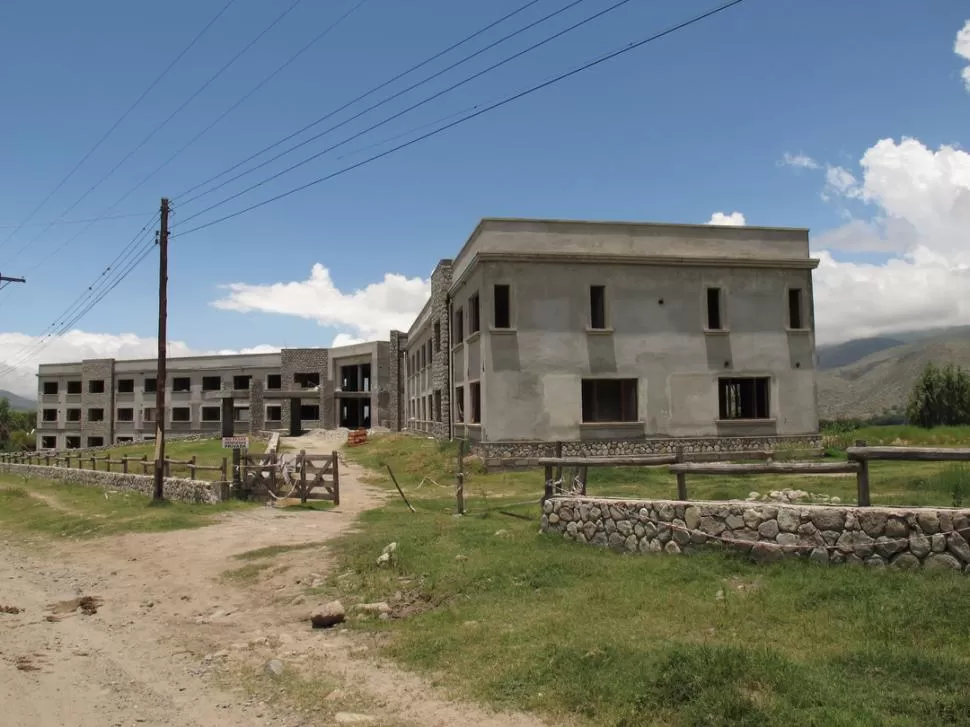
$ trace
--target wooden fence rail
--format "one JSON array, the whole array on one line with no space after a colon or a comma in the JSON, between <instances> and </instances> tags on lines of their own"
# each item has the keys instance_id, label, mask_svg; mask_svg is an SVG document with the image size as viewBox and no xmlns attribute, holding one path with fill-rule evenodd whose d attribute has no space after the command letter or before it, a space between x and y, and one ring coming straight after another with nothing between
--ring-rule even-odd
<instances>
[{"instance_id":1,"label":"wooden fence rail","mask_svg":"<svg viewBox=\"0 0 970 727\"><path fill-rule=\"evenodd\" d=\"M810 462L771 461L760 463L746 463L727 460L771 458L771 452L754 452L738 453L730 452L685 454L680 448L675 455L659 455L585 458L579 457L550 457L537 460L545 468L545 483L543 500L563 492L561 471L564 465L580 469L580 495L586 495L586 469L590 467L634 467L665 466L677 479L677 497L681 500L688 500L687 475L709 475L818 474L856 474L857 502L860 507L871 506L869 462L878 460L901 461L970 462L970 448L940 448L887 446L869 447L862 440L846 450L847 461ZM716 457L722 461L711 461Z\"/></svg>"},{"instance_id":2,"label":"wooden fence rail","mask_svg":"<svg viewBox=\"0 0 970 727\"><path fill-rule=\"evenodd\" d=\"M132 472L132 464L140 466L142 476L150 474L154 467L154 460L149 460L146 454L140 457L129 456L113 459L108 455L74 455L68 454L57 456L47 454L25 453L1 453L0 462L18 464L29 464L41 466L99 470L99 463L103 463L105 472L112 472L112 466L119 466L121 473L127 474ZM207 471L220 472L220 481L226 482L228 478L228 460L224 456L220 464L202 465L198 463L195 455L188 459L179 460L167 458L164 461L164 477L171 477L171 466L180 466L189 470L189 479L196 480L198 472Z\"/></svg>"}]
</instances>

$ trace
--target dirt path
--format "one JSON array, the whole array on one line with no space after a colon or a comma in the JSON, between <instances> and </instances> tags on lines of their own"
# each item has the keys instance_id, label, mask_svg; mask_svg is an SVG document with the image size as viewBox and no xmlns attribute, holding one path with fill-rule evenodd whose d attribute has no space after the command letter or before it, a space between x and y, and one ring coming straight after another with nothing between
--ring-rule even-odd
<instances>
[{"instance_id":1,"label":"dirt path","mask_svg":"<svg viewBox=\"0 0 970 727\"><path fill-rule=\"evenodd\" d=\"M120 536L87 541L32 543L0 533L0 605L21 608L21 614L0 613L0 722L6 727L103 727L141 725L160 727L248 727L256 725L302 726L352 723L353 713L370 715L376 725L460 725L531 727L543 724L529 716L488 713L471 705L450 702L418 678L372 656L373 644L364 636L337 629L312 631L306 621L313 603L302 601L305 587L332 567L325 542L353 527L357 514L382 502L382 493L362 483L362 471L346 463L341 469L341 507L326 512L292 512L271 508L232 513L215 525L197 530ZM276 558L256 584L227 583L221 575L247 563L231 556L256 548L296 543L320 543ZM54 616L50 606L86 595L102 599L97 613ZM327 699L299 699L300 685L290 674L321 680L334 687ZM264 671L269 659L280 659L285 669L282 679Z\"/></svg>"}]
</instances>

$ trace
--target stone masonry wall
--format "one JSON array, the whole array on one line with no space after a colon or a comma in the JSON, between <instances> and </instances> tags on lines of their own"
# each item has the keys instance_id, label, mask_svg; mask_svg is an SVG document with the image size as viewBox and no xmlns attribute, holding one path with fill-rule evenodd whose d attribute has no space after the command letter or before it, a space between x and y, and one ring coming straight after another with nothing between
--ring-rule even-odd
<instances>
[{"instance_id":1,"label":"stone masonry wall","mask_svg":"<svg viewBox=\"0 0 970 727\"><path fill-rule=\"evenodd\" d=\"M770 562L789 557L799 557L823 564L859 564L905 568L949 569L970 575L970 509L928 508L861 508L818 505L807 506L736 502L698 502L638 500L580 497L554 497L543 503L540 530L573 541L630 553L681 553L715 548L734 550L758 562Z\"/></svg>"},{"instance_id":2,"label":"stone masonry wall","mask_svg":"<svg viewBox=\"0 0 970 727\"><path fill-rule=\"evenodd\" d=\"M319 373L320 392L307 391L304 398L308 400L316 399L320 407L321 426L325 428L334 428L333 382L328 378L328 351L323 349L302 348L304 349L283 349L281 353L281 374L283 390L291 390L295 388L293 376L297 373ZM290 400L284 398L281 402L283 426L288 428L290 420ZM329 388L329 399L326 395Z\"/></svg>"},{"instance_id":3,"label":"stone masonry wall","mask_svg":"<svg viewBox=\"0 0 970 727\"><path fill-rule=\"evenodd\" d=\"M562 441L564 457L595 457L631 455L673 454L677 447L683 447L685 453L706 452L735 452L786 449L819 449L822 445L820 434L790 437L714 437L692 438L654 438L634 440L608 440ZM483 458L487 467L518 466L535 466L537 458L555 456L556 442L476 442L472 448L473 453Z\"/></svg>"},{"instance_id":4,"label":"stone masonry wall","mask_svg":"<svg viewBox=\"0 0 970 727\"><path fill-rule=\"evenodd\" d=\"M55 480L68 484L100 487L106 489L135 492L150 496L153 492L154 484L153 476L43 466L0 463L0 472L43 480ZM165 496L167 500L201 504L213 504L220 501L219 485L209 482L176 478L165 478Z\"/></svg>"},{"instance_id":5,"label":"stone masonry wall","mask_svg":"<svg viewBox=\"0 0 970 727\"><path fill-rule=\"evenodd\" d=\"M371 406L371 425L391 428L390 404L395 391L393 379L391 377L390 344L382 341L377 343L376 370L372 371L371 382L373 392Z\"/></svg>"},{"instance_id":6,"label":"stone masonry wall","mask_svg":"<svg viewBox=\"0 0 970 727\"><path fill-rule=\"evenodd\" d=\"M405 388L405 368L402 364L402 351L406 344L407 335L399 331L391 331L388 357L390 398L388 408L389 428L393 431L400 431L403 427L402 413L404 404L403 400Z\"/></svg>"},{"instance_id":7,"label":"stone masonry wall","mask_svg":"<svg viewBox=\"0 0 970 727\"><path fill-rule=\"evenodd\" d=\"M432 428L432 436L441 439L449 438L451 430L451 415L449 371L449 362L451 358L450 323L448 312L448 293L452 280L452 261L442 260L436 267L431 276L431 310L432 346L433 352L431 376L432 382L432 394L437 393L440 397L441 416L439 421L434 421ZM436 330L438 334L436 342L435 337Z\"/></svg>"},{"instance_id":8,"label":"stone masonry wall","mask_svg":"<svg viewBox=\"0 0 970 727\"><path fill-rule=\"evenodd\" d=\"M250 381L249 400L250 410L249 408L250 419L249 424L248 433L251 437L265 428L264 384L262 378L258 377L253 377Z\"/></svg>"}]
</instances>

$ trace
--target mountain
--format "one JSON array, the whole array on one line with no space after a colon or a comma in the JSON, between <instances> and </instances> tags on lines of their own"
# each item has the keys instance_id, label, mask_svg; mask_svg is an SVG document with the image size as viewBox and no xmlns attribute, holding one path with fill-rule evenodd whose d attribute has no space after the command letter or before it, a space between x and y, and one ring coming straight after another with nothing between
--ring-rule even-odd
<instances>
[{"instance_id":1,"label":"mountain","mask_svg":"<svg viewBox=\"0 0 970 727\"><path fill-rule=\"evenodd\" d=\"M912 386L928 363L944 364L954 363L970 369L970 326L932 331L894 334L893 338L903 341L897 345L879 348L886 339L857 339L835 347L829 347L829 361L848 361L835 368L820 367L818 374L818 399L820 419L865 418L881 415L893 407L905 407ZM868 348L879 349L854 360L851 354L863 352ZM821 361L824 352L820 346L818 355Z\"/></svg>"},{"instance_id":2,"label":"mountain","mask_svg":"<svg viewBox=\"0 0 970 727\"><path fill-rule=\"evenodd\" d=\"M0 399L5 398L7 399L12 409L18 411L32 411L36 409L37 405L36 401L25 398L4 390L0 390Z\"/></svg>"},{"instance_id":3,"label":"mountain","mask_svg":"<svg viewBox=\"0 0 970 727\"><path fill-rule=\"evenodd\" d=\"M853 363L870 355L905 344L905 341L900 338L888 337L875 337L871 338L855 339L843 343L821 346L817 348L819 370L829 370L839 368Z\"/></svg>"}]
</instances>

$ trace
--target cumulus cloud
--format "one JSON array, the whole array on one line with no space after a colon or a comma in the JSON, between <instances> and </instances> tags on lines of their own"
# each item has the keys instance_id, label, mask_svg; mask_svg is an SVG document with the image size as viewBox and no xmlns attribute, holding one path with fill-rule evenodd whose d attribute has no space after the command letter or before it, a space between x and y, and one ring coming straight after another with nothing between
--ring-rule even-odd
<instances>
[{"instance_id":1,"label":"cumulus cloud","mask_svg":"<svg viewBox=\"0 0 970 727\"><path fill-rule=\"evenodd\" d=\"M861 201L873 212L870 220L855 220L813 239L813 247L821 262L814 275L817 328L820 342L837 341L913 328L970 324L970 154L945 144L934 150L914 138L882 139L865 151L860 160L861 178L840 167L827 168L826 189L834 195ZM879 264L848 261L841 252L883 252L889 259Z\"/></svg>"},{"instance_id":2,"label":"cumulus cloud","mask_svg":"<svg viewBox=\"0 0 970 727\"><path fill-rule=\"evenodd\" d=\"M409 278L393 273L385 274L381 281L350 292L344 292L336 287L327 268L318 263L313 265L308 280L283 282L261 285L234 283L222 287L229 292L226 296L213 302L216 308L241 312L260 312L294 316L315 321L322 325L348 329L337 336L335 346L362 340L386 339L390 330L407 330L430 296L430 281L419 277Z\"/></svg>"},{"instance_id":3,"label":"cumulus cloud","mask_svg":"<svg viewBox=\"0 0 970 727\"><path fill-rule=\"evenodd\" d=\"M796 154L784 153L781 164L797 168L813 170L819 169L821 165L811 157L801 153Z\"/></svg>"},{"instance_id":4,"label":"cumulus cloud","mask_svg":"<svg viewBox=\"0 0 970 727\"><path fill-rule=\"evenodd\" d=\"M73 362L85 359L106 358L126 359L153 358L157 355L157 339L140 337L133 334L116 334L95 333L75 330L58 337L45 340L41 338L20 333L0 333L0 388L22 396L33 397L37 393L36 372L39 364ZM210 350L193 349L183 342L170 340L167 346L168 356L173 358L197 355L224 355L236 353L269 353L279 351L279 347L263 345L235 350L228 349Z\"/></svg>"},{"instance_id":5,"label":"cumulus cloud","mask_svg":"<svg viewBox=\"0 0 970 727\"><path fill-rule=\"evenodd\" d=\"M962 29L958 32L955 43L954 50L957 55L970 62L970 20L968 20ZM970 65L964 67L961 74L967 91L970 92Z\"/></svg>"},{"instance_id":6,"label":"cumulus cloud","mask_svg":"<svg viewBox=\"0 0 970 727\"><path fill-rule=\"evenodd\" d=\"M715 212L707 224L713 225L734 226L744 226L746 223L744 215L740 212L736 211L729 214L726 214L722 212Z\"/></svg>"}]
</instances>

